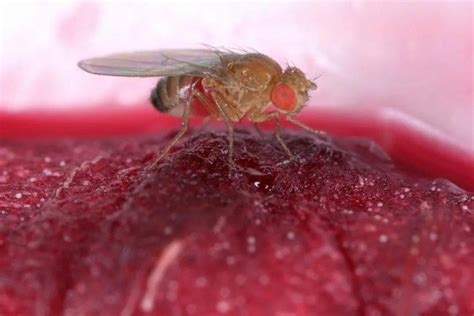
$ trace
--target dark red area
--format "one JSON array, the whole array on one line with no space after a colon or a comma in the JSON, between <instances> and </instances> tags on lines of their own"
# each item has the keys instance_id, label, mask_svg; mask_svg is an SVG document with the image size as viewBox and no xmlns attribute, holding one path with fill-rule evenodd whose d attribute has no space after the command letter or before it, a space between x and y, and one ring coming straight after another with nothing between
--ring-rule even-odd
<instances>
[{"instance_id":1,"label":"dark red area","mask_svg":"<svg viewBox=\"0 0 474 316\"><path fill-rule=\"evenodd\" d=\"M474 196L443 180L422 178L393 165L373 143L353 138L318 138L302 131L284 133L284 140L301 161L287 162L285 153L269 133L263 137L244 129L237 132L235 154L236 170L230 169L227 160L226 133L212 130L193 131L152 171L145 170L159 150L174 135L119 137L108 139L1 140L0 152L0 315L140 315L148 312L154 315L290 315L469 315L474 313Z\"/></svg>"}]
</instances>

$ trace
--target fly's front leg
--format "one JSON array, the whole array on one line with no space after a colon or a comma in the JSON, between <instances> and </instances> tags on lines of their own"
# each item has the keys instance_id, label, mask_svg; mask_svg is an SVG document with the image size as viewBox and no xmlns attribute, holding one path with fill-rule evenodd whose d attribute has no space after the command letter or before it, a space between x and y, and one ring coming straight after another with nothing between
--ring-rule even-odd
<instances>
[{"instance_id":1,"label":"fly's front leg","mask_svg":"<svg viewBox=\"0 0 474 316\"><path fill-rule=\"evenodd\" d=\"M285 143L281 137L281 132L280 117L279 112L274 111L276 112L262 113L257 113L253 114L248 118L252 121L256 123L260 122L264 122L272 119L275 118L276 122L274 133L277 140L289 157L289 158L293 160L295 159L295 157Z\"/></svg>"},{"instance_id":2,"label":"fly's front leg","mask_svg":"<svg viewBox=\"0 0 474 316\"><path fill-rule=\"evenodd\" d=\"M174 137L160 153L156 159L154 161L148 168L149 169L153 169L158 163L169 151L178 141L185 133L188 130L189 124L190 111L192 98L191 96L186 102L183 111L180 131Z\"/></svg>"},{"instance_id":3,"label":"fly's front leg","mask_svg":"<svg viewBox=\"0 0 474 316\"><path fill-rule=\"evenodd\" d=\"M286 117L289 121L298 126L304 129L313 133L321 135L322 134L327 134L323 131L316 130L308 126L295 118L294 117L294 116L287 115Z\"/></svg>"},{"instance_id":4,"label":"fly's front leg","mask_svg":"<svg viewBox=\"0 0 474 316\"><path fill-rule=\"evenodd\" d=\"M259 127L257 122L253 122L253 125L255 129L261 138L265 138L263 137L265 136L261 128Z\"/></svg>"}]
</instances>

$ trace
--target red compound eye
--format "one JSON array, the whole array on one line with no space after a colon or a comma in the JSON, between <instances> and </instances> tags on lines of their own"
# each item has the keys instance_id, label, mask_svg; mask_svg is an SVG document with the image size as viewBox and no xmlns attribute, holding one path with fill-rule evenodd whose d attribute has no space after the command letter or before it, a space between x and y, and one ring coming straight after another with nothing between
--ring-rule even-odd
<instances>
[{"instance_id":1,"label":"red compound eye","mask_svg":"<svg viewBox=\"0 0 474 316\"><path fill-rule=\"evenodd\" d=\"M278 108L287 111L291 110L296 106L297 102L296 94L292 88L286 84L277 84L274 88L271 94L271 99L274 105Z\"/></svg>"}]
</instances>

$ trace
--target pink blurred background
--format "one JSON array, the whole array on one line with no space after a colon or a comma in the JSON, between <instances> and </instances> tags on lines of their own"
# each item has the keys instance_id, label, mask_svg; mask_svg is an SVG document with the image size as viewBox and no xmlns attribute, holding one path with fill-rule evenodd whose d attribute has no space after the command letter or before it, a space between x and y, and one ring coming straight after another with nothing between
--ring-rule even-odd
<instances>
[{"instance_id":1,"label":"pink blurred background","mask_svg":"<svg viewBox=\"0 0 474 316\"><path fill-rule=\"evenodd\" d=\"M79 70L76 65L80 59L116 52L147 49L201 47L200 43L229 47L254 48L273 57L282 64L289 62L301 68L311 77L322 75L318 80L319 89L314 92L307 112L316 118L315 127L344 134L344 126L359 120L366 130L377 120L379 126L402 126L462 155L472 162L474 158L473 53L472 3L459 1L387 2L383 3L358 1L338 2L285 1L237 2L132 1L124 2L100 1L25 2L4 1L0 5L0 115L4 116L3 125L24 114L78 113L87 110L107 116L122 111L129 113L152 110L146 103L155 79L118 78L90 75ZM382 137L376 138L386 149L390 147L390 135L397 128L392 128ZM335 116L344 117L337 128L332 120ZM345 134L351 135L355 132L349 128Z\"/></svg>"}]
</instances>

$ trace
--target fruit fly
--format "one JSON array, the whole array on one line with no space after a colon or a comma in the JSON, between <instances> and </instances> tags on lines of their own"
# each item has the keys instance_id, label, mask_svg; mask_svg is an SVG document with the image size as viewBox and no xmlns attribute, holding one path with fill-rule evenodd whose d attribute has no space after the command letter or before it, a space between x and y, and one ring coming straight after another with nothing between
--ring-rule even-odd
<instances>
[{"instance_id":1,"label":"fruit fly","mask_svg":"<svg viewBox=\"0 0 474 316\"><path fill-rule=\"evenodd\" d=\"M152 91L150 101L158 111L183 117L180 130L155 159L153 166L157 164L187 131L190 116L204 116L223 121L227 127L229 148L228 155L229 162L233 165L233 124L245 117L255 124L271 120L276 120L274 133L277 140L290 158L294 160L294 156L281 137L280 115L284 115L288 120L305 129L315 133L321 133L298 121L295 117L305 105L309 98L308 91L316 88L316 84L307 78L299 68L289 66L283 71L279 64L271 58L263 54L255 52L239 52L210 48L204 49L174 49L150 51L141 51L108 55L103 57L88 59L79 62L79 67L90 73L102 75L134 77L162 77ZM268 110L273 103L274 109Z\"/></svg>"}]
</instances>

